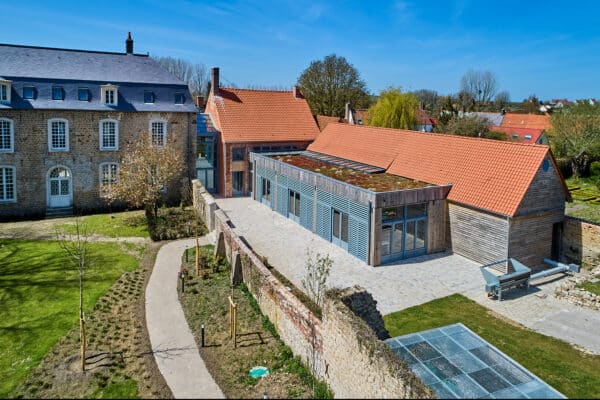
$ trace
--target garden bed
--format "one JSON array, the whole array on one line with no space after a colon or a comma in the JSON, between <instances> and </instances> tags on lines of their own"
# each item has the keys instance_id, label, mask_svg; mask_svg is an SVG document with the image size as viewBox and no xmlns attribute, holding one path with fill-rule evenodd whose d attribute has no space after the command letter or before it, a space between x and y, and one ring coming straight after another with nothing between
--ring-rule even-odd
<instances>
[{"instance_id":1,"label":"garden bed","mask_svg":"<svg viewBox=\"0 0 600 400\"><path fill-rule=\"evenodd\" d=\"M213 377L228 398L261 398L265 392L269 398L305 398L312 397L312 374L281 340L274 327L265 316L261 314L258 304L243 284L230 288L230 266L223 262L216 263L212 256L213 246L203 246L201 265L206 266L196 277L194 249L190 249L188 260L184 265L188 272L184 293L180 297L184 312L200 349L200 353ZM232 296L237 304L238 314L237 349L229 335L229 305L228 296ZM265 366L271 371L268 376L258 379L249 378L249 370L256 366ZM319 382L316 386L316 398L332 397L325 385ZM201 347L200 327L203 323L205 327L205 347Z\"/></svg>"}]
</instances>

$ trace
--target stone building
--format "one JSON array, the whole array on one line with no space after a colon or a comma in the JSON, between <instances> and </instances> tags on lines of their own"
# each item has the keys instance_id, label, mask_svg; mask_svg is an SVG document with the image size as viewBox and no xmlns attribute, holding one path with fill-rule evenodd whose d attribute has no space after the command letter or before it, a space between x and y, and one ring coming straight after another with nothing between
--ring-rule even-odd
<instances>
[{"instance_id":1,"label":"stone building","mask_svg":"<svg viewBox=\"0 0 600 400\"><path fill-rule=\"evenodd\" d=\"M89 212L109 207L101 193L101 188L114 182L118 175L120 161L129 146L147 135L159 143L173 141L185 156L186 168L180 179L189 179L194 167L196 140L196 109L186 84L173 76L147 55L133 53L133 41L129 35L124 53L119 53L9 45L0 45L0 219L31 217L78 212ZM167 191L167 198L179 198L179 190L173 188Z\"/></svg>"},{"instance_id":2,"label":"stone building","mask_svg":"<svg viewBox=\"0 0 600 400\"><path fill-rule=\"evenodd\" d=\"M198 171L198 176L208 190L228 197L248 194L252 189L252 165L249 161L249 152L263 153L268 152L305 149L319 134L319 130L309 108L308 103L296 87L289 91L240 89L220 87L219 80L219 68L212 68L211 91L207 100L205 116L198 118L208 120L206 129L199 129L199 140L211 140L215 142L214 153L210 155L214 161L212 171L208 166L203 168L203 172ZM207 132L211 133L211 127L217 129L212 138L207 137ZM204 178L207 170L215 174L208 179ZM199 149L198 153L202 154L203 150Z\"/></svg>"},{"instance_id":3,"label":"stone building","mask_svg":"<svg viewBox=\"0 0 600 400\"><path fill-rule=\"evenodd\" d=\"M374 266L415 256L450 250L482 264L515 258L532 268L542 268L544 257L559 259L565 202L570 196L548 146L516 143L484 139L334 123L330 123L304 152L269 154L250 153L254 171L253 198Z\"/></svg>"}]
</instances>

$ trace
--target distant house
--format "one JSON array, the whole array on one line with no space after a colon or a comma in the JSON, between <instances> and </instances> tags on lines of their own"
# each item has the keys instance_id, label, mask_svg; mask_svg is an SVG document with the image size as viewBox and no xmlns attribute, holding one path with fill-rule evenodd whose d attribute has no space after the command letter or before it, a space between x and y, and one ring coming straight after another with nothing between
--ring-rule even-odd
<instances>
[{"instance_id":1,"label":"distant house","mask_svg":"<svg viewBox=\"0 0 600 400\"><path fill-rule=\"evenodd\" d=\"M0 45L0 213L0 219L28 217L91 211L109 208L104 196L104 189L118 179L120 160L127 151L127 146L149 136L157 143L174 142L186 162L186 167L181 176L181 180L189 179L193 169L195 138L196 109L186 84L172 75L146 54L133 54L133 41L129 35L123 53L11 45ZM167 196L176 201L180 197L180 179L173 184L178 188L167 191Z\"/></svg>"},{"instance_id":2,"label":"distant house","mask_svg":"<svg viewBox=\"0 0 600 400\"><path fill-rule=\"evenodd\" d=\"M422 109L418 109L417 112L418 123L414 128L414 130L424 132L432 132L437 124L437 119L430 117L426 111Z\"/></svg>"},{"instance_id":3,"label":"distant house","mask_svg":"<svg viewBox=\"0 0 600 400\"><path fill-rule=\"evenodd\" d=\"M467 137L344 124L330 123L306 151L274 155L250 153L250 161L253 165L253 198L373 266L420 255L450 250L481 263L488 263L513 257L533 268L543 268L543 257L559 257L565 203L569 194L548 146L533 145Z\"/></svg>"},{"instance_id":4,"label":"distant house","mask_svg":"<svg viewBox=\"0 0 600 400\"><path fill-rule=\"evenodd\" d=\"M228 197L250 194L253 170L248 157L249 152L272 152L304 149L320 134L307 102L300 91L295 87L290 91L256 90L219 87L219 68L212 68L211 92L208 97L205 111L216 131L216 152L215 187L208 188Z\"/></svg>"},{"instance_id":5,"label":"distant house","mask_svg":"<svg viewBox=\"0 0 600 400\"><path fill-rule=\"evenodd\" d=\"M505 113L480 112L466 112L464 113L459 113L459 116L465 115L463 116L476 117L486 120L490 126L497 126L501 125L505 116Z\"/></svg>"},{"instance_id":6,"label":"distant house","mask_svg":"<svg viewBox=\"0 0 600 400\"><path fill-rule=\"evenodd\" d=\"M521 128L517 128L498 126L489 126L490 131L501 132L506 134L508 140L522 143L535 144L548 144L548 141L542 129Z\"/></svg>"},{"instance_id":7,"label":"distant house","mask_svg":"<svg viewBox=\"0 0 600 400\"><path fill-rule=\"evenodd\" d=\"M542 115L534 114L528 114L506 113L503 119L501 124L493 124L495 125L499 125L506 128L524 128L533 129L546 130L551 128L550 115L546 114Z\"/></svg>"}]
</instances>

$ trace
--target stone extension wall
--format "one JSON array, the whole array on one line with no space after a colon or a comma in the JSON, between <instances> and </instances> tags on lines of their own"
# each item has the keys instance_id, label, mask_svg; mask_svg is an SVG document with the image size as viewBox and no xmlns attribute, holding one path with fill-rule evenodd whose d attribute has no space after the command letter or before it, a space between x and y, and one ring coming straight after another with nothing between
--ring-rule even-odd
<instances>
[{"instance_id":1,"label":"stone extension wall","mask_svg":"<svg viewBox=\"0 0 600 400\"><path fill-rule=\"evenodd\" d=\"M600 260L600 225L587 221L573 217L565 216L563 224L562 245L562 254L566 261L590 266L594 266L598 264Z\"/></svg>"},{"instance_id":2,"label":"stone extension wall","mask_svg":"<svg viewBox=\"0 0 600 400\"><path fill-rule=\"evenodd\" d=\"M237 283L243 281L257 301L262 311L274 325L283 341L309 365L314 365L318 377L325 380L337 398L430 398L434 395L393 352L381 339L389 337L372 296L359 286L343 291L338 290L328 291L323 308L323 319L319 318L313 313L280 282L275 277L256 255L242 237L236 234L234 225L227 215L214 204L214 200L196 179L193 183L194 193L194 204L207 226L214 224L216 239L215 252L229 260L232 266L232 282Z\"/></svg>"}]
</instances>

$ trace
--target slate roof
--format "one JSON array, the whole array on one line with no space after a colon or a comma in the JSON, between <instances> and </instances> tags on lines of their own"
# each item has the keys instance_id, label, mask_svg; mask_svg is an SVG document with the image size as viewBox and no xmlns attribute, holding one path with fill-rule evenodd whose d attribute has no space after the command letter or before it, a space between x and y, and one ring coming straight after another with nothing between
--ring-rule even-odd
<instances>
[{"instance_id":1,"label":"slate roof","mask_svg":"<svg viewBox=\"0 0 600 400\"><path fill-rule=\"evenodd\" d=\"M548 146L524 144L443 134L422 133L413 131L340 124L330 124L307 149L376 166L386 165L386 172L407 178L438 185L453 184L452 188L448 196L449 200L487 210L502 215L514 216L520 204L544 159L548 157L557 169Z\"/></svg>"},{"instance_id":2,"label":"slate roof","mask_svg":"<svg viewBox=\"0 0 600 400\"><path fill-rule=\"evenodd\" d=\"M305 99L294 97L292 91L256 90L219 87L219 96L210 95L207 102L206 113L210 113L217 128L221 133L222 140L226 143L268 142L313 141L320 132Z\"/></svg>"},{"instance_id":3,"label":"slate roof","mask_svg":"<svg viewBox=\"0 0 600 400\"><path fill-rule=\"evenodd\" d=\"M498 125L505 127L518 128L523 128L538 129L545 130L551 128L550 117L548 114L541 115L533 114L526 114L506 113L506 114L501 124L493 124Z\"/></svg>"},{"instance_id":4,"label":"slate roof","mask_svg":"<svg viewBox=\"0 0 600 400\"><path fill-rule=\"evenodd\" d=\"M476 116L483 119L485 119L490 123L487 125L492 125L497 126L501 125L503 120L505 117L502 113L480 112L467 112L463 115L470 116Z\"/></svg>"},{"instance_id":5,"label":"slate roof","mask_svg":"<svg viewBox=\"0 0 600 400\"><path fill-rule=\"evenodd\" d=\"M523 128L518 128L499 126L489 126L490 131L502 132L506 134L509 140L516 141L524 143L536 143L539 139L542 134L543 134L543 130L539 129ZM532 137L530 139L526 139L527 134ZM518 135L518 138L513 138L513 135Z\"/></svg>"},{"instance_id":6,"label":"slate roof","mask_svg":"<svg viewBox=\"0 0 600 400\"><path fill-rule=\"evenodd\" d=\"M12 81L11 104L0 104L0 109L46 109L100 111L193 112L197 111L187 85L173 76L155 61L144 55L44 48L0 44L0 76ZM118 86L118 97L117 106L106 105L100 100L101 86L109 83ZM62 87L65 95L64 100L52 100L51 92L54 86ZM23 86L33 86L35 90L35 99L23 99ZM78 88L87 88L90 95L90 101L78 101ZM144 91L152 91L155 96L155 102L150 104L144 102ZM184 104L175 104L175 93L182 93L184 97Z\"/></svg>"}]
</instances>

